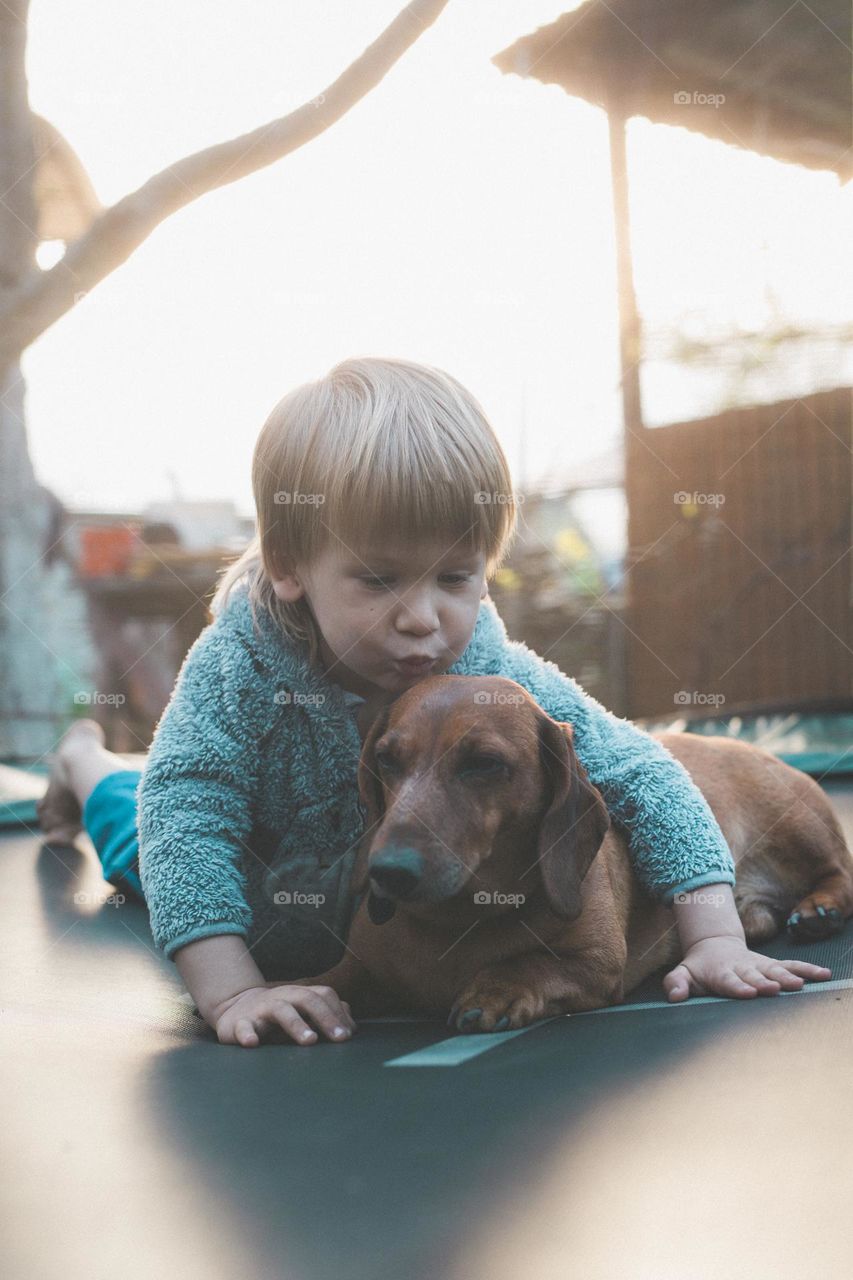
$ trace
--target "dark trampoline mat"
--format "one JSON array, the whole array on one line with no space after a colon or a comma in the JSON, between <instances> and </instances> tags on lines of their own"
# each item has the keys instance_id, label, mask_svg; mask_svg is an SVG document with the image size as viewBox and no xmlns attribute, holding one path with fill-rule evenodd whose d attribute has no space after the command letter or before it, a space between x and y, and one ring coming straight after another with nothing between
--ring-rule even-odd
<instances>
[{"instance_id":1,"label":"dark trampoline mat","mask_svg":"<svg viewBox=\"0 0 853 1280\"><path fill-rule=\"evenodd\" d=\"M834 980L788 996L665 1004L658 975L628 999L658 1006L549 1019L454 1066L392 1071L388 1063L457 1038L440 1021L365 1021L349 1044L267 1045L251 1051L221 1046L185 1004L179 974L154 950L143 906L112 903L91 848L41 847L35 831L0 836L0 872L5 910L2 975L5 1274L11 1277L143 1277L166 1265L186 1277L292 1277L296 1280L544 1280L576 1276L588 1280L846 1278L851 1271L844 1227L852 1189L849 1168L853 922L830 942L792 947L780 936L765 951L830 965ZM828 789L849 832L853 787L834 782Z\"/></svg>"}]
</instances>

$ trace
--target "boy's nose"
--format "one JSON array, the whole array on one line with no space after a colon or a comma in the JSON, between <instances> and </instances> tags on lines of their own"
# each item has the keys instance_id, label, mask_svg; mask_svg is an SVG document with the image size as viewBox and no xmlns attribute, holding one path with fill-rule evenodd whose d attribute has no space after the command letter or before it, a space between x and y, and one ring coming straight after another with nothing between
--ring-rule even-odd
<instances>
[{"instance_id":1,"label":"boy's nose","mask_svg":"<svg viewBox=\"0 0 853 1280\"><path fill-rule=\"evenodd\" d=\"M423 876L424 862L423 855L413 848L403 846L388 846L371 860L369 875L379 889L396 898L404 899L412 894Z\"/></svg>"}]
</instances>

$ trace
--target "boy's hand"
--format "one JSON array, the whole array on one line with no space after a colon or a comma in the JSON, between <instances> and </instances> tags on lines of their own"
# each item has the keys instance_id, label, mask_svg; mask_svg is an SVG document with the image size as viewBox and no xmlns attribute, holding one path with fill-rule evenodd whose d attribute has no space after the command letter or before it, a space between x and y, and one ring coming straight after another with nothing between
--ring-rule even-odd
<instances>
[{"instance_id":1,"label":"boy's hand","mask_svg":"<svg viewBox=\"0 0 853 1280\"><path fill-rule=\"evenodd\" d=\"M220 1043L256 1047L264 1036L283 1031L298 1044L307 1046L316 1042L317 1034L300 1015L307 1017L333 1042L343 1042L357 1029L347 1003L341 1001L331 987L278 984L249 988L224 1001L212 1011L208 1020L215 1029Z\"/></svg>"},{"instance_id":2,"label":"boy's hand","mask_svg":"<svg viewBox=\"0 0 853 1280\"><path fill-rule=\"evenodd\" d=\"M663 987L670 1002L682 1001L692 995L717 995L726 997L749 998L759 995L777 995L781 989L788 991L800 990L805 980L825 980L831 977L831 969L802 961L792 960L779 961L749 950L737 937L722 935L700 939L689 948L682 961L663 978Z\"/></svg>"}]
</instances>

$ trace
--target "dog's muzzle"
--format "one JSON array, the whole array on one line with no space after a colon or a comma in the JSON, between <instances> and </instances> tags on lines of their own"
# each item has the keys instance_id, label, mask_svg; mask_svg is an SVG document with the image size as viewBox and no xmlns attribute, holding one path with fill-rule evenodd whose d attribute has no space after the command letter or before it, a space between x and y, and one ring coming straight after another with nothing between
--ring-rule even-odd
<instances>
[{"instance_id":1,"label":"dog's muzzle","mask_svg":"<svg viewBox=\"0 0 853 1280\"><path fill-rule=\"evenodd\" d=\"M368 897L368 910L371 920L377 924L383 923L394 915L397 901L411 898L416 892L422 880L424 869L424 856L410 846L388 846L372 859L369 871L370 890Z\"/></svg>"}]
</instances>

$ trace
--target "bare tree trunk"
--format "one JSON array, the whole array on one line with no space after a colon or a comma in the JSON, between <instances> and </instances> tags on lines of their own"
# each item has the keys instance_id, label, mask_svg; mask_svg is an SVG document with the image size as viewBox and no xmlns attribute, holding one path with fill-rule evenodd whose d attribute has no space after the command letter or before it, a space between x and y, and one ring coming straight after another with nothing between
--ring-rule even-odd
<instances>
[{"instance_id":1,"label":"bare tree trunk","mask_svg":"<svg viewBox=\"0 0 853 1280\"><path fill-rule=\"evenodd\" d=\"M37 213L33 197L35 153L25 71L26 34L29 0L0 0L0 758L37 758L53 748L76 692L86 690L91 673L74 671L63 627L75 590L62 565L49 569L45 560L54 514L50 495L36 480L28 453L24 412L24 384L18 360L28 345L125 260L173 212L211 190L265 167L322 133L376 86L400 57L438 17L448 0L411 0L379 37L322 93L287 116L177 161L100 215L87 232L69 246L63 259L49 271L38 270L34 259L38 242Z\"/></svg>"},{"instance_id":2,"label":"bare tree trunk","mask_svg":"<svg viewBox=\"0 0 853 1280\"><path fill-rule=\"evenodd\" d=\"M24 416L24 382L17 365L7 366L0 394L0 759L36 759L53 747L73 692L86 687L90 681L75 670L61 626L61 618L74 616L75 600L69 598L67 566L61 560L47 566L44 556L52 537L53 513L50 493L36 481L28 452Z\"/></svg>"},{"instance_id":3,"label":"bare tree trunk","mask_svg":"<svg viewBox=\"0 0 853 1280\"><path fill-rule=\"evenodd\" d=\"M48 740L56 712L55 662L39 640L44 631L39 558L47 515L44 491L38 486L28 454L24 414L24 381L15 355L0 364L0 757L36 755ZM34 152L25 71L26 24L29 0L5 0L0 9L0 257L0 304L34 268L37 239L37 222L32 190Z\"/></svg>"}]
</instances>

